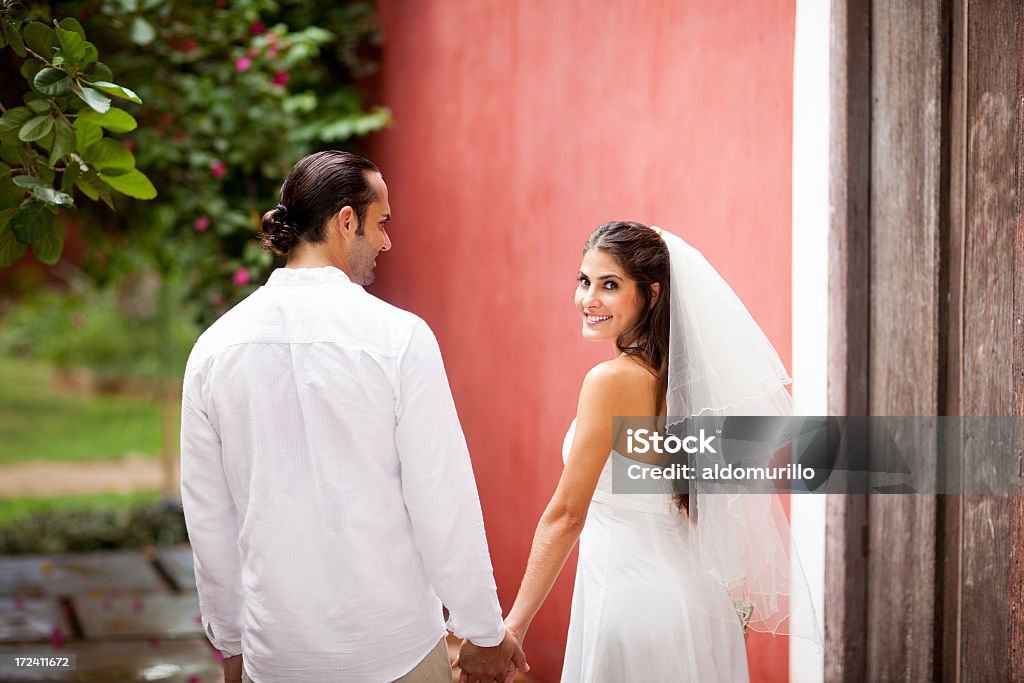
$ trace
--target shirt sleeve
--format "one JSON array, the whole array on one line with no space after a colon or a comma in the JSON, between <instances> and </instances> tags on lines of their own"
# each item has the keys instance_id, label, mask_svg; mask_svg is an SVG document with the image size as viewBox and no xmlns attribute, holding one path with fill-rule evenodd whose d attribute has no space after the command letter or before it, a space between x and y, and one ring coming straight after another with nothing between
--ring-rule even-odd
<instances>
[{"instance_id":1,"label":"shirt sleeve","mask_svg":"<svg viewBox=\"0 0 1024 683\"><path fill-rule=\"evenodd\" d=\"M449 612L448 628L457 636L486 648L502 643L505 631L486 540L478 493L465 440L458 418L436 339L425 323L419 321L413 329L407 345L399 356L396 443L400 461L403 496L412 523L414 538L433 588Z\"/></svg>"},{"instance_id":2,"label":"shirt sleeve","mask_svg":"<svg viewBox=\"0 0 1024 683\"><path fill-rule=\"evenodd\" d=\"M202 625L207 637L213 646L226 656L241 655L243 607L237 510L224 473L220 438L204 410L199 407L195 382L186 380L183 394L181 428L181 494L189 540L192 546Z\"/></svg>"}]
</instances>

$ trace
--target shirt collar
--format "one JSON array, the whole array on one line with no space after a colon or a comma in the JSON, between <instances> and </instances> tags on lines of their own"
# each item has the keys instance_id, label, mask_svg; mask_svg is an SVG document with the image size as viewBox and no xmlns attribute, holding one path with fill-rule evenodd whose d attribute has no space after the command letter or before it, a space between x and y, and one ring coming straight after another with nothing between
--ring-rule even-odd
<instances>
[{"instance_id":1,"label":"shirt collar","mask_svg":"<svg viewBox=\"0 0 1024 683\"><path fill-rule=\"evenodd\" d=\"M339 268L332 266L325 266L321 267L297 268L280 267L274 270L269 277L266 283L267 286L292 286L315 285L333 282L350 282L348 276Z\"/></svg>"}]
</instances>

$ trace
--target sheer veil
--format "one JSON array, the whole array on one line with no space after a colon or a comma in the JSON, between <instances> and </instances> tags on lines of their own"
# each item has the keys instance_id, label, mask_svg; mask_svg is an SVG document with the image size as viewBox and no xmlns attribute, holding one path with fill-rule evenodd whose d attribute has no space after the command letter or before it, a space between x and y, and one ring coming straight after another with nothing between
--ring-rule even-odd
<instances>
[{"instance_id":1,"label":"sheer veil","mask_svg":"<svg viewBox=\"0 0 1024 683\"><path fill-rule=\"evenodd\" d=\"M730 416L790 416L793 411L793 401L785 385L792 383L773 346L727 283L697 250L669 231L653 227L667 245L670 257L670 343L669 347L666 426L670 430L690 417L722 424ZM700 570L714 577L727 591L751 630L807 638L823 649L823 639L813 608L806 578L791 542L790 528L779 497L767 482L755 493L721 492L716 485L692 480L688 483L691 547L696 547ZM790 616L797 610L813 615L809 626L798 625ZM712 465L717 456L702 456L701 466ZM767 459L776 448L766 446L759 455Z\"/></svg>"}]
</instances>

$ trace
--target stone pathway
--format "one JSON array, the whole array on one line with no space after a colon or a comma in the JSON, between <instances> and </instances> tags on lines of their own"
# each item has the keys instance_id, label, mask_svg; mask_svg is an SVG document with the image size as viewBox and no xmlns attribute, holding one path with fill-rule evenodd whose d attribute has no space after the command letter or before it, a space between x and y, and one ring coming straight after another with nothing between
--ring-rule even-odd
<instances>
[{"instance_id":1,"label":"stone pathway","mask_svg":"<svg viewBox=\"0 0 1024 683\"><path fill-rule=\"evenodd\" d=\"M8 657L0 660L0 681L15 683L27 682L126 683L134 682L195 683L221 683L220 655L212 649L202 633L188 545L147 553L129 551L50 556L12 556L0 558L0 654L27 656L76 655L76 671L19 667Z\"/></svg>"},{"instance_id":2,"label":"stone pathway","mask_svg":"<svg viewBox=\"0 0 1024 683\"><path fill-rule=\"evenodd\" d=\"M0 655L37 656L76 655L77 670L16 667L10 657L0 657L0 681L7 683L43 682L54 683L222 683L220 655L211 647L202 632L190 549L186 544L150 552L121 551L49 556L0 556ZM449 638L450 655L457 653L457 640ZM520 674L515 683L532 683L533 679Z\"/></svg>"}]
</instances>

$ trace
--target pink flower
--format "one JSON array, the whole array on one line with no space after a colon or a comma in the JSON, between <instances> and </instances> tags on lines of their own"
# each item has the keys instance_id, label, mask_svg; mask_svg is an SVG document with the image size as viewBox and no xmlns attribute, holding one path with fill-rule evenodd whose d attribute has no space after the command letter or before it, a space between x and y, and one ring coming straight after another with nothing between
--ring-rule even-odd
<instances>
[{"instance_id":1,"label":"pink flower","mask_svg":"<svg viewBox=\"0 0 1024 683\"><path fill-rule=\"evenodd\" d=\"M283 86L287 84L290 77L288 72L283 70L275 73L272 79L274 84Z\"/></svg>"},{"instance_id":2,"label":"pink flower","mask_svg":"<svg viewBox=\"0 0 1024 683\"><path fill-rule=\"evenodd\" d=\"M250 47L248 51L248 56L251 58L258 58L260 54L259 48L254 47Z\"/></svg>"},{"instance_id":3,"label":"pink flower","mask_svg":"<svg viewBox=\"0 0 1024 683\"><path fill-rule=\"evenodd\" d=\"M235 67L237 72L243 72L247 70L252 66L252 60L248 57L239 57L235 62Z\"/></svg>"},{"instance_id":4,"label":"pink flower","mask_svg":"<svg viewBox=\"0 0 1024 683\"><path fill-rule=\"evenodd\" d=\"M218 179L223 178L227 172L227 166L223 161L218 159L210 163L210 171L213 176Z\"/></svg>"},{"instance_id":5,"label":"pink flower","mask_svg":"<svg viewBox=\"0 0 1024 683\"><path fill-rule=\"evenodd\" d=\"M278 53L278 49L275 43L268 46L266 54L269 58L273 58L277 57Z\"/></svg>"},{"instance_id":6,"label":"pink flower","mask_svg":"<svg viewBox=\"0 0 1024 683\"><path fill-rule=\"evenodd\" d=\"M232 279L234 284L239 287L244 287L249 283L250 279L248 271L244 268L238 268L233 275Z\"/></svg>"},{"instance_id":7,"label":"pink flower","mask_svg":"<svg viewBox=\"0 0 1024 683\"><path fill-rule=\"evenodd\" d=\"M135 142L131 140L126 140L123 144L130 152L134 153L136 146Z\"/></svg>"},{"instance_id":8,"label":"pink flower","mask_svg":"<svg viewBox=\"0 0 1024 683\"><path fill-rule=\"evenodd\" d=\"M259 35L265 32L265 25L259 21L255 21L250 26L250 33L253 35Z\"/></svg>"},{"instance_id":9,"label":"pink flower","mask_svg":"<svg viewBox=\"0 0 1024 683\"><path fill-rule=\"evenodd\" d=\"M222 293L216 292L210 295L210 302L214 307L219 307L224 304L224 299ZM199 622L201 624L201 618Z\"/></svg>"},{"instance_id":10,"label":"pink flower","mask_svg":"<svg viewBox=\"0 0 1024 683\"><path fill-rule=\"evenodd\" d=\"M200 216L195 220L194 225L194 229L198 232L202 232L208 229L210 225L211 221L209 216L204 214Z\"/></svg>"}]
</instances>

